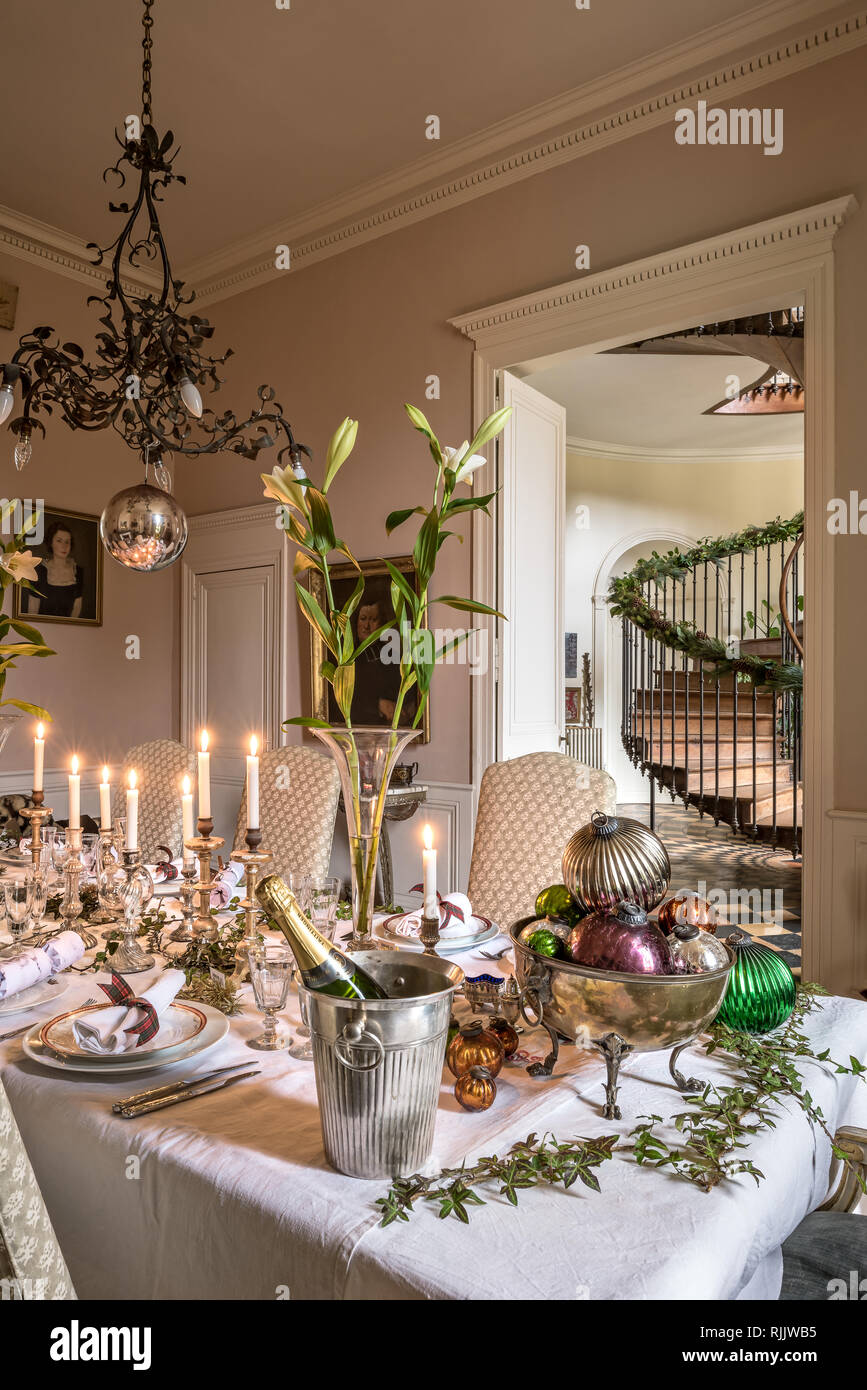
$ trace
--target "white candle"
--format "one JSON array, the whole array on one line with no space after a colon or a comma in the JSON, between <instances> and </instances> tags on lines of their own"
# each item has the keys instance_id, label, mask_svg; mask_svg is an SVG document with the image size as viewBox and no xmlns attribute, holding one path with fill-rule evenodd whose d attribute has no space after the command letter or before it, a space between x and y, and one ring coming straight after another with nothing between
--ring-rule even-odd
<instances>
[{"instance_id":1,"label":"white candle","mask_svg":"<svg viewBox=\"0 0 867 1390\"><path fill-rule=\"evenodd\" d=\"M198 814L200 819L211 819L210 781L210 755L208 751L208 736L207 731L203 729L201 737L201 750L198 755Z\"/></svg>"},{"instance_id":2,"label":"white candle","mask_svg":"<svg viewBox=\"0 0 867 1390\"><path fill-rule=\"evenodd\" d=\"M34 742L33 791L43 791L44 757L45 742L44 737L44 725L40 722L37 726L36 736Z\"/></svg>"},{"instance_id":3,"label":"white candle","mask_svg":"<svg viewBox=\"0 0 867 1390\"><path fill-rule=\"evenodd\" d=\"M137 780L135 770L130 770L128 788L126 795L126 847L128 851L138 851L138 819L139 791L136 784Z\"/></svg>"},{"instance_id":4,"label":"white candle","mask_svg":"<svg viewBox=\"0 0 867 1390\"><path fill-rule=\"evenodd\" d=\"M68 778L69 790L69 813L68 824L70 829L80 829L80 777L78 772L79 762L77 757L73 756L71 762L72 770Z\"/></svg>"},{"instance_id":5,"label":"white candle","mask_svg":"<svg viewBox=\"0 0 867 1390\"><path fill-rule=\"evenodd\" d=\"M247 821L248 829L259 829L259 759L257 755L258 743L256 737L252 736L250 740L250 752L246 760Z\"/></svg>"},{"instance_id":6,"label":"white candle","mask_svg":"<svg viewBox=\"0 0 867 1390\"><path fill-rule=\"evenodd\" d=\"M189 776L185 775L182 781L182 836L183 842L182 853L185 860L192 858L192 852L186 849L186 841L194 838L193 807L193 798Z\"/></svg>"},{"instance_id":7,"label":"white candle","mask_svg":"<svg viewBox=\"0 0 867 1390\"><path fill-rule=\"evenodd\" d=\"M111 814L109 771L108 766L103 766L103 778L99 786L100 812L100 823L102 831L109 831L111 827Z\"/></svg>"},{"instance_id":8,"label":"white candle","mask_svg":"<svg viewBox=\"0 0 867 1390\"><path fill-rule=\"evenodd\" d=\"M423 858L423 913L426 918L438 920L439 912L436 883L436 868L437 852L432 846L432 833L430 825L426 825L423 834L424 843Z\"/></svg>"}]
</instances>

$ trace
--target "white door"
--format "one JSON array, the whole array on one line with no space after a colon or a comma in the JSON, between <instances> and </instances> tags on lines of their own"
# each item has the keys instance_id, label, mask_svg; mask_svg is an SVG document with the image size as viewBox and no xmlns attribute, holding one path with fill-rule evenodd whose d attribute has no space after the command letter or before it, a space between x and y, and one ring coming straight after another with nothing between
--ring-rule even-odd
<instances>
[{"instance_id":1,"label":"white door","mask_svg":"<svg viewBox=\"0 0 867 1390\"><path fill-rule=\"evenodd\" d=\"M505 759L541 750L559 750L564 726L564 601L563 596L566 409L504 371L502 378L502 405L514 407L502 438L501 491L499 501L499 607L508 621L499 623L500 658L498 692L498 758Z\"/></svg>"}]
</instances>

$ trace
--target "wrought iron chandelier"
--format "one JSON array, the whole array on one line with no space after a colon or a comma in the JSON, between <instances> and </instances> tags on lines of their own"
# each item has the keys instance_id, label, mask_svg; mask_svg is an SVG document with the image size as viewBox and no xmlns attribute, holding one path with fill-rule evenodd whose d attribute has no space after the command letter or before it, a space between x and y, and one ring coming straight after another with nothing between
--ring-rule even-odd
<instances>
[{"instance_id":1,"label":"wrought iron chandelier","mask_svg":"<svg viewBox=\"0 0 867 1390\"><path fill-rule=\"evenodd\" d=\"M109 203L109 210L124 217L123 229L107 248L89 242L96 266L107 266L106 294L89 296L88 304L98 306L101 329L96 336L96 361L88 361L79 344L59 341L53 328L39 326L21 338L11 361L0 366L0 419L15 436L14 460L19 470L30 460L34 431L46 434L42 416L57 410L69 428L96 432L112 426L143 459L146 483L114 496L104 511L100 529L108 552L131 569L161 569L178 558L186 541L186 520L171 496L170 455L196 456L228 451L254 461L261 451L284 441L277 458L303 478L309 449L297 441L271 386L259 386L257 406L242 420L229 408L219 413L203 403L200 386L217 392L223 380L218 372L232 352L210 357L203 348L214 332L207 319L185 311L195 298L173 274L157 210L168 184L187 181L172 168L177 152L171 130L160 139L152 122L152 0L143 0L142 113L127 119L125 137L115 134L123 152L102 178L117 178L119 188L138 182L134 199ZM147 264L159 268L160 286L151 293L137 293L124 278ZM21 412L9 420L19 392ZM148 469L152 467L156 486L147 483Z\"/></svg>"}]
</instances>

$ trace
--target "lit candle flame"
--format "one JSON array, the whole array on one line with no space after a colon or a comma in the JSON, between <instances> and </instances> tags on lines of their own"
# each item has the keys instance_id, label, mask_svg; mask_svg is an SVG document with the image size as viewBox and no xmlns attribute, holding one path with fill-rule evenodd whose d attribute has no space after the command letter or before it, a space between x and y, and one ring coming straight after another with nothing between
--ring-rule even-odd
<instances>
[{"instance_id":1,"label":"lit candle flame","mask_svg":"<svg viewBox=\"0 0 867 1390\"><path fill-rule=\"evenodd\" d=\"M44 726L42 722L37 723L36 737L41 740L44 739Z\"/></svg>"},{"instance_id":2,"label":"lit candle flame","mask_svg":"<svg viewBox=\"0 0 867 1390\"><path fill-rule=\"evenodd\" d=\"M108 784L110 779L108 766L104 765L103 768L103 775L102 779L104 784Z\"/></svg>"},{"instance_id":3,"label":"lit candle flame","mask_svg":"<svg viewBox=\"0 0 867 1390\"><path fill-rule=\"evenodd\" d=\"M191 786L190 778L188 775L184 775L182 782L182 789L185 796L190 794Z\"/></svg>"},{"instance_id":4,"label":"lit candle flame","mask_svg":"<svg viewBox=\"0 0 867 1390\"><path fill-rule=\"evenodd\" d=\"M423 837L423 841L425 849L430 850L433 846L432 831L429 824L424 826Z\"/></svg>"},{"instance_id":5,"label":"lit candle flame","mask_svg":"<svg viewBox=\"0 0 867 1390\"><path fill-rule=\"evenodd\" d=\"M203 729L201 735L201 750L203 753L208 751L208 733L206 729Z\"/></svg>"},{"instance_id":6,"label":"lit candle flame","mask_svg":"<svg viewBox=\"0 0 867 1390\"><path fill-rule=\"evenodd\" d=\"M137 775L134 769L129 771L128 784L130 790L136 789L137 783Z\"/></svg>"},{"instance_id":7,"label":"lit candle flame","mask_svg":"<svg viewBox=\"0 0 867 1390\"><path fill-rule=\"evenodd\" d=\"M254 734L250 739L250 755L254 757L257 755L258 749L258 742L257 738Z\"/></svg>"},{"instance_id":8,"label":"lit candle flame","mask_svg":"<svg viewBox=\"0 0 867 1390\"><path fill-rule=\"evenodd\" d=\"M71 761L71 768L73 775L78 774L79 766L79 760L77 756L73 755Z\"/></svg>"}]
</instances>

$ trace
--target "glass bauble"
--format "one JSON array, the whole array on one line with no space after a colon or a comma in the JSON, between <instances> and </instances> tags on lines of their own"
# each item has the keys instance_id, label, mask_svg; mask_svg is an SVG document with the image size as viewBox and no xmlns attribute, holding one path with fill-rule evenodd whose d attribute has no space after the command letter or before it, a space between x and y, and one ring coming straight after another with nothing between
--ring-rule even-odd
<instances>
[{"instance_id":1,"label":"glass bauble","mask_svg":"<svg viewBox=\"0 0 867 1390\"><path fill-rule=\"evenodd\" d=\"M674 973L674 966L667 938L658 926L648 920L646 913L634 903L621 901L613 911L603 910L587 915L570 933L569 951L573 962L594 969L638 974L665 975Z\"/></svg>"},{"instance_id":2,"label":"glass bauble","mask_svg":"<svg viewBox=\"0 0 867 1390\"><path fill-rule=\"evenodd\" d=\"M572 835L563 853L562 868L564 881L581 911L586 913L613 908L621 901L634 902L647 912L661 902L668 888L671 875L670 861L662 841L645 825L637 821L595 812L590 823Z\"/></svg>"},{"instance_id":3,"label":"glass bauble","mask_svg":"<svg viewBox=\"0 0 867 1390\"><path fill-rule=\"evenodd\" d=\"M487 1030L482 1022L477 1020L463 1027L452 1041L447 1050L446 1059L449 1069L455 1077L460 1077L475 1066L487 1068L492 1077L496 1077L502 1066L505 1055L503 1045L495 1034Z\"/></svg>"},{"instance_id":4,"label":"glass bauble","mask_svg":"<svg viewBox=\"0 0 867 1390\"><path fill-rule=\"evenodd\" d=\"M700 897L697 893L688 892L678 894L662 904L657 915L658 924L667 935L671 933L678 922L696 926L712 935L721 921L718 911L709 901Z\"/></svg>"},{"instance_id":5,"label":"glass bauble","mask_svg":"<svg viewBox=\"0 0 867 1390\"><path fill-rule=\"evenodd\" d=\"M488 1031L494 1033L502 1044L506 1058L511 1057L519 1048L519 1037L514 1027L503 1017L495 1016L486 1023Z\"/></svg>"},{"instance_id":6,"label":"glass bauble","mask_svg":"<svg viewBox=\"0 0 867 1390\"><path fill-rule=\"evenodd\" d=\"M178 559L186 546L188 535L187 519L182 509L170 494L146 482L119 492L107 503L100 519L100 535L107 552L121 564L136 571L151 572L166 568Z\"/></svg>"},{"instance_id":7,"label":"glass bauble","mask_svg":"<svg viewBox=\"0 0 867 1390\"><path fill-rule=\"evenodd\" d=\"M735 952L735 960L717 1020L736 1030L752 1033L765 1033L782 1024L792 1013L796 996L796 984L791 969L778 953L741 933L732 933L725 941Z\"/></svg>"},{"instance_id":8,"label":"glass bauble","mask_svg":"<svg viewBox=\"0 0 867 1390\"><path fill-rule=\"evenodd\" d=\"M490 1108L496 1096L496 1086L488 1067L474 1066L457 1079L455 1086L455 1096L461 1106L468 1111L479 1112Z\"/></svg>"}]
</instances>

